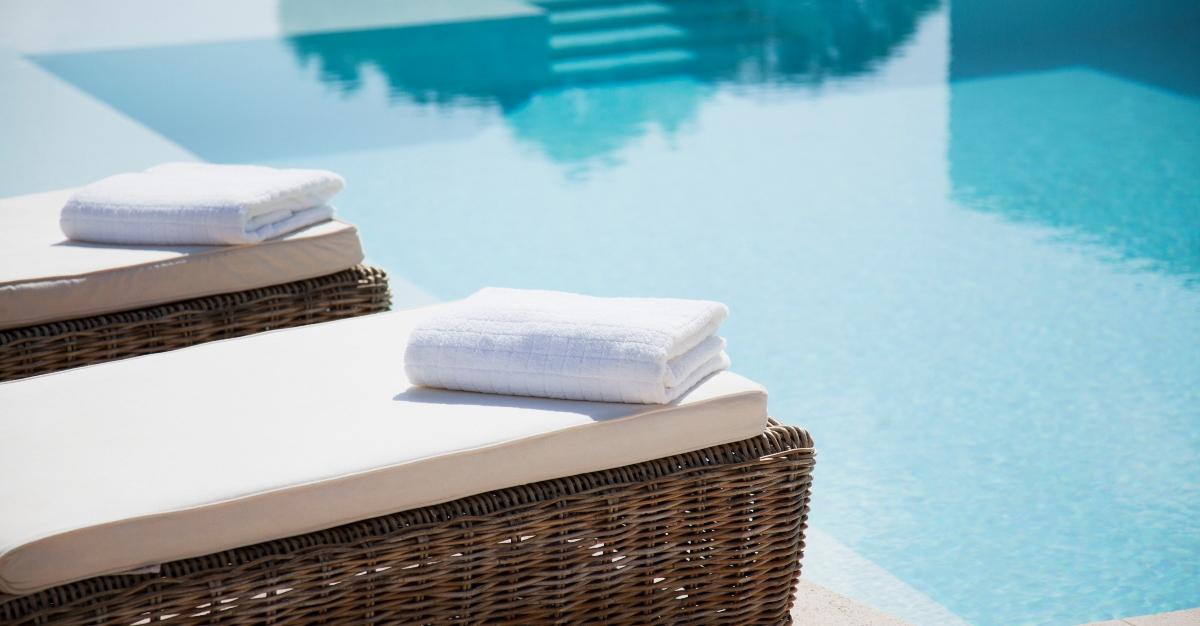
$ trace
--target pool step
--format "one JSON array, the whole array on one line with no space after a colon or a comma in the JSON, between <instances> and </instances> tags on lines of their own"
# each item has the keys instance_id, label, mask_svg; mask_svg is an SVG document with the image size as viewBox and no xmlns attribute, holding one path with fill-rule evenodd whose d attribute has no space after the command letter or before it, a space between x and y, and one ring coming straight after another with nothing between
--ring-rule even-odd
<instances>
[{"instance_id":1,"label":"pool step","mask_svg":"<svg viewBox=\"0 0 1200 626\"><path fill-rule=\"evenodd\" d=\"M681 48L664 48L657 50L560 60L553 63L551 73L557 80L568 83L585 82L615 78L626 79L658 75L683 71L697 61L696 52Z\"/></svg>"},{"instance_id":2,"label":"pool step","mask_svg":"<svg viewBox=\"0 0 1200 626\"><path fill-rule=\"evenodd\" d=\"M688 31L678 26L667 24L650 24L642 26L553 35L550 39L551 54L555 57L601 55L643 49L679 46L688 40Z\"/></svg>"},{"instance_id":3,"label":"pool step","mask_svg":"<svg viewBox=\"0 0 1200 626\"><path fill-rule=\"evenodd\" d=\"M554 32L565 32L636 25L657 22L678 23L730 17L747 13L746 6L735 0L718 0L714 1L670 2L653 1L649 2L611 3L601 5L551 11L548 18Z\"/></svg>"},{"instance_id":4,"label":"pool step","mask_svg":"<svg viewBox=\"0 0 1200 626\"><path fill-rule=\"evenodd\" d=\"M554 58L601 56L644 50L664 48L684 48L751 39L761 36L766 32L761 24L742 22L701 22L687 25L660 23L625 28L556 34L550 38L551 53Z\"/></svg>"},{"instance_id":5,"label":"pool step","mask_svg":"<svg viewBox=\"0 0 1200 626\"><path fill-rule=\"evenodd\" d=\"M548 11L554 11L624 4L630 4L638 0L529 0L530 3Z\"/></svg>"},{"instance_id":6,"label":"pool step","mask_svg":"<svg viewBox=\"0 0 1200 626\"><path fill-rule=\"evenodd\" d=\"M552 61L551 74L559 81L568 83L637 78L683 72L714 60L727 43L756 40L766 34L765 26L754 17L745 0L532 0L545 9L552 28L549 44Z\"/></svg>"}]
</instances>

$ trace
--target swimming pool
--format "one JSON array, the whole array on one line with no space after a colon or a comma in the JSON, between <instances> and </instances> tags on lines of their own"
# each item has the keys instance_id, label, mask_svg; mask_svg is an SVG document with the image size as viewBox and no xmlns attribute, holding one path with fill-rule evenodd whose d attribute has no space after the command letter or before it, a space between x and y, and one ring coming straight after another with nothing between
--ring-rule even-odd
<instances>
[{"instance_id":1,"label":"swimming pool","mask_svg":"<svg viewBox=\"0 0 1200 626\"><path fill-rule=\"evenodd\" d=\"M370 260L434 298L457 298L488 284L601 293L723 299L734 311L726 330L735 369L768 385L774 415L812 430L820 450L812 518L814 526L972 625L1068 624L1200 605L1200 87L1195 2L1111 0L1087 4L953 0L636 2L597 0L544 0L541 10L427 26L39 55L33 61L205 159L334 169L350 181L338 209L361 227ZM303 20L309 2L281 2L279 21ZM889 598L862 598L886 609Z\"/></svg>"}]
</instances>

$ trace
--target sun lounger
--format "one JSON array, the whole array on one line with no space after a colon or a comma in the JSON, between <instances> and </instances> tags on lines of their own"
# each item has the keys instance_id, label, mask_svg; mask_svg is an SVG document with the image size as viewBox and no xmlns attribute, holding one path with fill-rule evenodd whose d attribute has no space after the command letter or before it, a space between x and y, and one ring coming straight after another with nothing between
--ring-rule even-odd
<instances>
[{"instance_id":1,"label":"sun lounger","mask_svg":"<svg viewBox=\"0 0 1200 626\"><path fill-rule=\"evenodd\" d=\"M58 226L60 210L71 190L0 200L0 380L10 380L108 360L169 350L201 342L387 310L391 301L385 273L362 265L363 253L355 227L333 220L254 246L117 246L66 241Z\"/></svg>"},{"instance_id":2,"label":"sun lounger","mask_svg":"<svg viewBox=\"0 0 1200 626\"><path fill-rule=\"evenodd\" d=\"M225 341L0 385L0 622L5 624L374 623L677 623L786 624L800 567L813 456L812 440L803 430L769 421L763 388L731 372L717 373L670 405L637 405L489 395L414 387L405 378L402 354L410 329L435 307L344 320Z\"/></svg>"}]
</instances>

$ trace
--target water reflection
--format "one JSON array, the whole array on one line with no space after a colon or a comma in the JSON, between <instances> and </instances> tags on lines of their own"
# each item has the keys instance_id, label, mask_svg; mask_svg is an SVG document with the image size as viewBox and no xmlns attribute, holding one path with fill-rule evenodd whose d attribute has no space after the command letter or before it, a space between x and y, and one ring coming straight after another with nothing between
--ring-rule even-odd
<instances>
[{"instance_id":1,"label":"water reflection","mask_svg":"<svg viewBox=\"0 0 1200 626\"><path fill-rule=\"evenodd\" d=\"M1200 96L1200 10L1200 3L1193 0L1100 0L1057 2L1038 0L954 0L952 18L953 53L950 67L952 80L1038 71L1055 68L1084 66L1194 97Z\"/></svg>"},{"instance_id":2,"label":"water reflection","mask_svg":"<svg viewBox=\"0 0 1200 626\"><path fill-rule=\"evenodd\" d=\"M366 70L374 69L383 76L392 95L420 103L498 103L508 108L524 101L537 86L545 83L549 65L548 50L544 44L548 30L543 19L514 18L501 20L459 22L406 28L355 31L292 36L287 39L301 66L306 69L315 65L319 79L341 93L354 94L362 89ZM308 7L311 3L285 2L281 4L281 21L294 20L288 14L292 7Z\"/></svg>"},{"instance_id":3,"label":"water reflection","mask_svg":"<svg viewBox=\"0 0 1200 626\"><path fill-rule=\"evenodd\" d=\"M781 81L815 82L825 77L866 73L912 35L920 18L939 5L939 0L877 0L850 3L838 0L713 0L703 3L669 0L661 4L667 12L649 19L636 16L617 22L601 13L606 9L618 9L628 3L589 3L586 8L596 16L579 16L580 10L547 8L546 15L374 30L298 35L287 38L301 64L318 63L321 79L347 92L360 86L362 65L371 65L384 72L392 89L422 100L465 96L511 103L539 88L555 85L681 74L704 80ZM279 6L281 23L304 21L291 13L312 11L309 0L284 0Z\"/></svg>"},{"instance_id":4,"label":"water reflection","mask_svg":"<svg viewBox=\"0 0 1200 626\"><path fill-rule=\"evenodd\" d=\"M1017 221L1049 226L1075 241L1099 243L1120 259L1143 263L1194 280L1200 277L1200 100L1200 37L1200 4L1187 0L1101 0L1087 5L1064 3L1025 8L1026 0L956 0L953 6L949 165L955 199L962 205Z\"/></svg>"},{"instance_id":5,"label":"water reflection","mask_svg":"<svg viewBox=\"0 0 1200 626\"><path fill-rule=\"evenodd\" d=\"M1053 227L1076 241L1099 243L1120 259L1151 264L1153 268L1200 279L1200 136L1200 103L1081 67L1037 74L955 84L951 91L949 164L955 199L963 206L1004 216L1008 219Z\"/></svg>"},{"instance_id":6,"label":"water reflection","mask_svg":"<svg viewBox=\"0 0 1200 626\"><path fill-rule=\"evenodd\" d=\"M836 0L821 0L813 2L798 2L794 0L752 0L756 10L768 22L771 36L762 42L757 60L758 74L783 80L813 82L832 76L846 76L867 73L913 35L920 18L939 6L939 0L923 0L847 2Z\"/></svg>"},{"instance_id":7,"label":"water reflection","mask_svg":"<svg viewBox=\"0 0 1200 626\"><path fill-rule=\"evenodd\" d=\"M566 166L570 177L584 177L595 167L615 166L620 163L617 153L622 148L649 132L657 132L671 138L694 120L699 104L714 94L715 88L712 84L675 76L651 82L615 83L600 88L548 89L537 92L523 105L512 109L504 118L515 137L533 146L556 163Z\"/></svg>"},{"instance_id":8,"label":"water reflection","mask_svg":"<svg viewBox=\"0 0 1200 626\"><path fill-rule=\"evenodd\" d=\"M921 17L938 6L940 0L875 0L853 4L838 0L712 0L708 2L664 2L660 14L615 19L605 10L621 10L627 3L587 4L587 11L547 7L544 15L377 30L291 36L287 40L302 68L316 67L319 79L341 94L353 94L362 88L367 70L383 74L393 99L447 107L498 106L514 133L555 161L572 166L608 163L618 149L654 128L669 136L694 116L699 104L714 93L713 85L725 82L742 84L793 83L816 85L831 78L866 74L912 36ZM305 21L295 13L311 11L309 0L283 1L280 6L280 22Z\"/></svg>"}]
</instances>

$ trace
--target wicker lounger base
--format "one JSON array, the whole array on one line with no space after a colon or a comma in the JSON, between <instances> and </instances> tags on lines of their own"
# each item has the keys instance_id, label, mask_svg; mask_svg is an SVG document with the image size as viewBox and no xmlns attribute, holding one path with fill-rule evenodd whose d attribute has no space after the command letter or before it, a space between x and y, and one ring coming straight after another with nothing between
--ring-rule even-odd
<instances>
[{"instance_id":1,"label":"wicker lounger base","mask_svg":"<svg viewBox=\"0 0 1200 626\"><path fill-rule=\"evenodd\" d=\"M384 311L391 305L386 274L380 270L362 265L330 275L279 285L170 303L141 309L0 331L0 382L111 360L166 351L209 341L246 335L273 329L297 326Z\"/></svg>"},{"instance_id":2,"label":"wicker lounger base","mask_svg":"<svg viewBox=\"0 0 1200 626\"><path fill-rule=\"evenodd\" d=\"M102 576L20 597L0 596L0 624L198 624L420 624L465 623L554 624L787 624L800 569L814 455L811 440L805 430L773 424L757 438L624 467L505 489L330 529L162 565L160 574Z\"/></svg>"}]
</instances>

